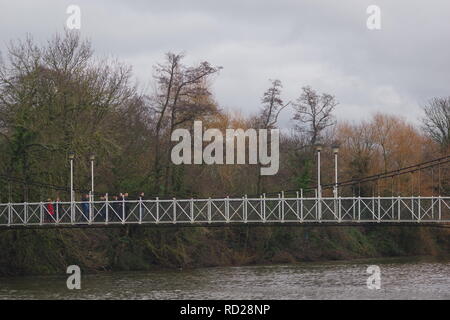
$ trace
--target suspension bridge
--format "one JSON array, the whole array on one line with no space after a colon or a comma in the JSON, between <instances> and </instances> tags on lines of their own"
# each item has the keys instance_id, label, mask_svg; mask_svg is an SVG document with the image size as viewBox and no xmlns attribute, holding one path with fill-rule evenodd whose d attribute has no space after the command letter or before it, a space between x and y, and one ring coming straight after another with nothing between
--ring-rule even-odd
<instances>
[{"instance_id":1,"label":"suspension bridge","mask_svg":"<svg viewBox=\"0 0 450 320\"><path fill-rule=\"evenodd\" d=\"M238 223L253 224L276 223L314 224L323 223L343 224L380 223L388 224L409 223L450 223L450 197L350 197L322 198L284 197L270 198L261 196L260 198L182 199L168 199L116 201L62 202L52 203L53 209L49 209L49 203L13 203L0 205L0 226L6 227L17 226L55 226L73 225L77 226L135 224L176 224L183 225L234 224Z\"/></svg>"},{"instance_id":2,"label":"suspension bridge","mask_svg":"<svg viewBox=\"0 0 450 320\"><path fill-rule=\"evenodd\" d=\"M316 187L314 196L304 196L303 190L298 191L292 190L254 196L209 198L171 199L163 198L110 201L107 196L101 201L94 201L92 196L89 201L0 203L0 228L41 227L92 227L130 225L179 225L184 226L245 224L250 225L303 225L360 225L364 224L403 225L450 225L450 196L442 194L442 181L448 181L447 171L441 172L441 165L450 162L449 156L397 170L360 179ZM426 173L432 178L430 185L431 195L421 196L421 173L425 170L438 167L438 181L434 183L434 171ZM410 175L410 195L401 194L400 177ZM372 196L361 196L361 184L371 186ZM347 186L353 196L339 196L337 190L344 191ZM322 191L326 194L326 189L333 189L333 196L322 196ZM391 195L385 196L387 184L391 185ZM413 174L419 175L414 185ZM382 196L380 189L385 189Z\"/></svg>"}]
</instances>

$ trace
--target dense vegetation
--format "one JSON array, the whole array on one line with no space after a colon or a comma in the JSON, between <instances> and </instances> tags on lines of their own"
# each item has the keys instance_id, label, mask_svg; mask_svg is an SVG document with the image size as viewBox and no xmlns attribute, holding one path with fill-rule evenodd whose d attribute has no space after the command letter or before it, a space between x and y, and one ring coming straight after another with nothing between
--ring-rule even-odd
<instances>
[{"instance_id":1,"label":"dense vegetation","mask_svg":"<svg viewBox=\"0 0 450 320\"><path fill-rule=\"evenodd\" d=\"M284 99L281 80L271 80L267 91L261 93L261 110L248 118L223 109L213 97L213 80L220 75L221 68L206 62L191 66L185 65L181 54L167 53L164 61L154 67L152 92L141 92L134 83L131 68L117 61L95 58L90 42L82 40L78 34L68 32L63 35L56 35L44 45L38 45L30 38L12 43L0 63L0 202L37 201L58 197L68 199L68 152L76 152L75 179L77 190L89 190L89 153L96 152L96 192L114 194L125 192L136 195L143 190L148 197L163 196L186 197L255 194L312 187L316 183L313 145L319 142L329 146L337 139L340 143L340 179L356 179L372 174L393 170L448 154L450 144L450 98L436 98L424 107L423 127L418 127L395 115L375 114L360 123L336 122L334 114L340 110L337 98L330 94L320 93L308 86L301 88L297 99ZM197 228L162 230L129 227L115 230L0 230L0 274L15 274L61 272L65 265L75 263L89 270L121 269L277 262L415 254L437 254L449 251L449 234L446 230L431 231L425 228L268 228ZM259 165L175 165L170 161L171 133L178 128L192 129L193 120L202 120L206 128L276 128L279 112L290 113L296 127L281 137L279 174L272 176L259 176ZM448 170L444 170L439 185L432 177L432 172L402 177L393 190L391 181L351 186L343 192L365 195L419 193L423 195L449 192ZM333 156L327 147L323 153L323 183L331 183L333 178Z\"/></svg>"},{"instance_id":2,"label":"dense vegetation","mask_svg":"<svg viewBox=\"0 0 450 320\"><path fill-rule=\"evenodd\" d=\"M314 227L266 227L182 228L146 228L130 226L118 229L99 229L19 230L2 231L0 238L0 275L11 275L57 273L63 274L69 264L77 264L86 272L93 272L111 270L149 270L161 268L186 268L210 266L220 266L279 263L383 257L430 255L447 255L450 251L450 238L448 229L430 229L422 227Z\"/></svg>"}]
</instances>

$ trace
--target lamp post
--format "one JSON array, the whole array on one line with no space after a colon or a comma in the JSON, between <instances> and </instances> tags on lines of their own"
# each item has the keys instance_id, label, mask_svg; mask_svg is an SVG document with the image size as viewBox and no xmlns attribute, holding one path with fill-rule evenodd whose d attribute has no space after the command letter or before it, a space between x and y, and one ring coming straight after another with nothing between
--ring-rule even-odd
<instances>
[{"instance_id":1,"label":"lamp post","mask_svg":"<svg viewBox=\"0 0 450 320\"><path fill-rule=\"evenodd\" d=\"M321 185L321 154L322 148L323 148L321 144L317 143L315 146L317 153L317 182L318 196L320 199L322 194Z\"/></svg>"},{"instance_id":2,"label":"lamp post","mask_svg":"<svg viewBox=\"0 0 450 320\"><path fill-rule=\"evenodd\" d=\"M71 203L75 202L74 201L74 193L73 188L74 190L73 176L74 172L73 165L75 154L73 151L69 152L68 156L70 163L70 195Z\"/></svg>"},{"instance_id":3,"label":"lamp post","mask_svg":"<svg viewBox=\"0 0 450 320\"><path fill-rule=\"evenodd\" d=\"M320 143L316 143L315 147L317 152L317 202L317 218L320 223L321 217L321 199L322 195L321 184L321 154L322 146Z\"/></svg>"},{"instance_id":4,"label":"lamp post","mask_svg":"<svg viewBox=\"0 0 450 320\"><path fill-rule=\"evenodd\" d=\"M94 198L94 168L95 154L93 153L91 153L89 158L91 163L91 199L93 202Z\"/></svg>"},{"instance_id":5,"label":"lamp post","mask_svg":"<svg viewBox=\"0 0 450 320\"><path fill-rule=\"evenodd\" d=\"M68 155L68 158L70 162L70 201L71 217L72 224L74 220L74 206L73 208L74 202L74 194L73 171L73 165L75 154L75 153L71 151Z\"/></svg>"},{"instance_id":6,"label":"lamp post","mask_svg":"<svg viewBox=\"0 0 450 320\"><path fill-rule=\"evenodd\" d=\"M336 199L338 196L338 157L339 147L340 147L338 142L336 142L332 145L333 155L334 153L335 171L335 178L334 195Z\"/></svg>"}]
</instances>

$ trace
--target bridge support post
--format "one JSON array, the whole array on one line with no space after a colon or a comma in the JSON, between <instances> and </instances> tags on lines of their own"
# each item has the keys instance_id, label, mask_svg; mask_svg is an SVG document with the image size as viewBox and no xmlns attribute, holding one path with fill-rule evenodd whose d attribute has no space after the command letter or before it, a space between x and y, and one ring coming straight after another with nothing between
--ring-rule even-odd
<instances>
[{"instance_id":1,"label":"bridge support post","mask_svg":"<svg viewBox=\"0 0 450 320\"><path fill-rule=\"evenodd\" d=\"M378 213L378 221L381 221L381 199L379 194L378 196L378 211L377 209Z\"/></svg>"},{"instance_id":2,"label":"bridge support post","mask_svg":"<svg viewBox=\"0 0 450 320\"><path fill-rule=\"evenodd\" d=\"M24 224L26 225L28 222L28 206L27 202L24 202Z\"/></svg>"},{"instance_id":3,"label":"bridge support post","mask_svg":"<svg viewBox=\"0 0 450 320\"><path fill-rule=\"evenodd\" d=\"M260 195L260 201L259 199L260 205L260 212L259 216L261 217L262 222L264 222L263 219L263 197L264 196Z\"/></svg>"},{"instance_id":4,"label":"bridge support post","mask_svg":"<svg viewBox=\"0 0 450 320\"><path fill-rule=\"evenodd\" d=\"M314 200L316 207L316 220L319 220L319 202L316 200L320 199L318 197L317 189L314 190L315 195L315 199Z\"/></svg>"},{"instance_id":5,"label":"bridge support post","mask_svg":"<svg viewBox=\"0 0 450 320\"><path fill-rule=\"evenodd\" d=\"M88 224L91 225L93 216L92 211L93 204L92 201L92 195L90 190L89 195L89 219Z\"/></svg>"},{"instance_id":6,"label":"bridge support post","mask_svg":"<svg viewBox=\"0 0 450 320\"><path fill-rule=\"evenodd\" d=\"M433 195L431 198L431 212L432 220L434 220L434 212L435 200Z\"/></svg>"},{"instance_id":7,"label":"bridge support post","mask_svg":"<svg viewBox=\"0 0 450 320\"><path fill-rule=\"evenodd\" d=\"M246 194L243 198L243 213L244 223L247 223L247 196Z\"/></svg>"},{"instance_id":8,"label":"bridge support post","mask_svg":"<svg viewBox=\"0 0 450 320\"><path fill-rule=\"evenodd\" d=\"M70 212L71 224L73 225L75 222L75 216L74 205L73 196L70 198L72 198L70 204Z\"/></svg>"},{"instance_id":9,"label":"bridge support post","mask_svg":"<svg viewBox=\"0 0 450 320\"><path fill-rule=\"evenodd\" d=\"M335 193L335 189L333 189L334 196L333 203L333 215L335 219L336 217L339 223L340 221L340 215L338 207L338 201L337 197Z\"/></svg>"},{"instance_id":10,"label":"bridge support post","mask_svg":"<svg viewBox=\"0 0 450 320\"><path fill-rule=\"evenodd\" d=\"M279 222L284 222L284 216L283 218L284 212L284 193L282 190L281 194L278 194L278 198L279 204L278 203L279 213L278 218Z\"/></svg>"},{"instance_id":11,"label":"bridge support post","mask_svg":"<svg viewBox=\"0 0 450 320\"><path fill-rule=\"evenodd\" d=\"M8 226L10 226L12 221L10 220L12 220L12 216L11 203L8 203Z\"/></svg>"},{"instance_id":12,"label":"bridge support post","mask_svg":"<svg viewBox=\"0 0 450 320\"><path fill-rule=\"evenodd\" d=\"M43 204L41 201L39 205L40 207L40 225L43 225L44 215Z\"/></svg>"},{"instance_id":13,"label":"bridge support post","mask_svg":"<svg viewBox=\"0 0 450 320\"><path fill-rule=\"evenodd\" d=\"M108 224L109 220L109 198L108 193L106 193L105 198L105 224Z\"/></svg>"},{"instance_id":14,"label":"bridge support post","mask_svg":"<svg viewBox=\"0 0 450 320\"><path fill-rule=\"evenodd\" d=\"M229 205L229 196L227 196L225 200L225 208L226 222L229 223L230 221Z\"/></svg>"},{"instance_id":15,"label":"bridge support post","mask_svg":"<svg viewBox=\"0 0 450 320\"><path fill-rule=\"evenodd\" d=\"M176 224L176 213L177 205L176 198L173 198L172 206L173 212L173 224Z\"/></svg>"},{"instance_id":16,"label":"bridge support post","mask_svg":"<svg viewBox=\"0 0 450 320\"><path fill-rule=\"evenodd\" d=\"M212 221L212 210L211 199L209 196L207 205L208 215L208 223L211 223Z\"/></svg>"},{"instance_id":17,"label":"bridge support post","mask_svg":"<svg viewBox=\"0 0 450 320\"><path fill-rule=\"evenodd\" d=\"M339 223L342 222L342 213L341 208L342 210L341 196L339 196L337 202L338 200L337 206L338 204L338 221Z\"/></svg>"},{"instance_id":18,"label":"bridge support post","mask_svg":"<svg viewBox=\"0 0 450 320\"><path fill-rule=\"evenodd\" d=\"M156 202L155 200L156 208L156 224L159 223L159 199L160 198L156 197Z\"/></svg>"},{"instance_id":19,"label":"bridge support post","mask_svg":"<svg viewBox=\"0 0 450 320\"><path fill-rule=\"evenodd\" d=\"M320 194L319 192L319 196L317 200L318 202L318 218L320 224L322 221L322 199Z\"/></svg>"},{"instance_id":20,"label":"bridge support post","mask_svg":"<svg viewBox=\"0 0 450 320\"><path fill-rule=\"evenodd\" d=\"M401 219L401 201L400 196L397 197L398 207L398 221L402 220Z\"/></svg>"},{"instance_id":21,"label":"bridge support post","mask_svg":"<svg viewBox=\"0 0 450 320\"><path fill-rule=\"evenodd\" d=\"M375 209L375 197L373 196L371 200L372 206L372 219L375 219L375 214L376 216Z\"/></svg>"},{"instance_id":22,"label":"bridge support post","mask_svg":"<svg viewBox=\"0 0 450 320\"><path fill-rule=\"evenodd\" d=\"M121 200L122 204L122 224L125 224L125 199L123 195L122 197L122 202Z\"/></svg>"},{"instance_id":23,"label":"bridge support post","mask_svg":"<svg viewBox=\"0 0 450 320\"><path fill-rule=\"evenodd\" d=\"M142 224L142 197L139 197L139 224Z\"/></svg>"},{"instance_id":24,"label":"bridge support post","mask_svg":"<svg viewBox=\"0 0 450 320\"><path fill-rule=\"evenodd\" d=\"M361 198L359 195L357 199L358 205L358 222L362 221L361 220Z\"/></svg>"},{"instance_id":25,"label":"bridge support post","mask_svg":"<svg viewBox=\"0 0 450 320\"><path fill-rule=\"evenodd\" d=\"M419 194L418 199L418 217L420 223L422 218L421 213L421 197Z\"/></svg>"},{"instance_id":26,"label":"bridge support post","mask_svg":"<svg viewBox=\"0 0 450 320\"><path fill-rule=\"evenodd\" d=\"M190 200L190 219L191 223L194 223L194 201L192 197Z\"/></svg>"},{"instance_id":27,"label":"bridge support post","mask_svg":"<svg viewBox=\"0 0 450 320\"><path fill-rule=\"evenodd\" d=\"M263 193L263 208L262 212L263 216L263 223L267 222L266 221L266 195L267 194Z\"/></svg>"},{"instance_id":28,"label":"bridge support post","mask_svg":"<svg viewBox=\"0 0 450 320\"><path fill-rule=\"evenodd\" d=\"M304 221L303 206L303 189L301 189L300 196L301 196L300 201L300 219L302 223Z\"/></svg>"},{"instance_id":29,"label":"bridge support post","mask_svg":"<svg viewBox=\"0 0 450 320\"><path fill-rule=\"evenodd\" d=\"M59 219L60 221L59 216L59 210L60 204L59 206L59 201L57 201L55 202L56 206L56 209L55 207L56 213L56 224L59 224Z\"/></svg>"},{"instance_id":30,"label":"bridge support post","mask_svg":"<svg viewBox=\"0 0 450 320\"><path fill-rule=\"evenodd\" d=\"M442 217L441 204L441 200L442 202L441 198L442 198L439 194L438 201L438 220L441 221Z\"/></svg>"},{"instance_id":31,"label":"bridge support post","mask_svg":"<svg viewBox=\"0 0 450 320\"><path fill-rule=\"evenodd\" d=\"M395 219L395 203L393 195L391 195L391 219Z\"/></svg>"}]
</instances>

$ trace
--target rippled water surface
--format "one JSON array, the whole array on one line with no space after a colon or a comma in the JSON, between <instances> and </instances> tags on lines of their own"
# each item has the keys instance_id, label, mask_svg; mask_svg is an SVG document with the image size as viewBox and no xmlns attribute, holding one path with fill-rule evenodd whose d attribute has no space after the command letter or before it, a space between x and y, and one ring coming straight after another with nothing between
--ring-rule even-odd
<instances>
[{"instance_id":1,"label":"rippled water surface","mask_svg":"<svg viewBox=\"0 0 450 320\"><path fill-rule=\"evenodd\" d=\"M51 276L0 278L0 299L450 299L450 262L379 260L374 261L339 263L312 263L291 265L206 268L192 270L141 272L114 272L91 275L82 275L82 290L68 290L66 286L66 276ZM379 265L381 272L381 290L371 290L367 288L366 281L369 276L366 272L368 265Z\"/></svg>"}]
</instances>

